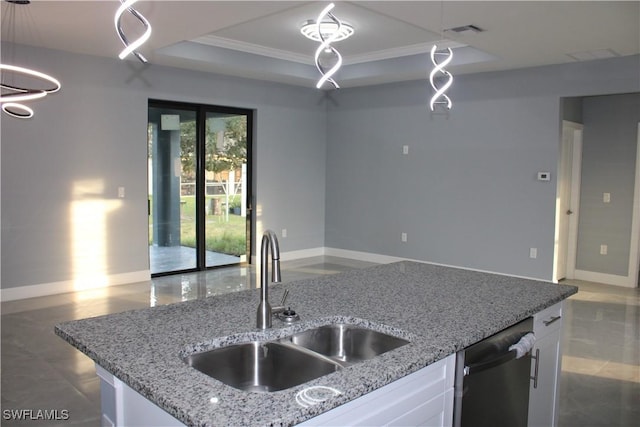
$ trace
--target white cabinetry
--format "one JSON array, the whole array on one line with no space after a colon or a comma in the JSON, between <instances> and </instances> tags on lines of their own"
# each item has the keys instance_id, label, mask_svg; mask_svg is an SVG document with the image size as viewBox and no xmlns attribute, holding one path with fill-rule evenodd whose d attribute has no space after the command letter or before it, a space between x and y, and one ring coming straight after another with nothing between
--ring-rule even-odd
<instances>
[{"instance_id":1,"label":"white cabinetry","mask_svg":"<svg viewBox=\"0 0 640 427\"><path fill-rule=\"evenodd\" d=\"M451 426L453 411L453 394L455 359L455 355L451 355L446 358L363 396L304 422L299 426L395 426Z\"/></svg>"},{"instance_id":2,"label":"white cabinetry","mask_svg":"<svg viewBox=\"0 0 640 427\"><path fill-rule=\"evenodd\" d=\"M455 357L452 355L448 357L354 400L300 424L306 426L410 425L415 426L444 427L452 425L453 403L453 384ZM128 426L185 426L181 422L132 389L96 364L97 374L101 379L102 427Z\"/></svg>"},{"instance_id":3,"label":"white cabinetry","mask_svg":"<svg viewBox=\"0 0 640 427\"><path fill-rule=\"evenodd\" d=\"M529 427L544 427L557 426L558 416L558 384L560 376L561 366L562 305L562 303L558 303L534 315L534 331L536 338L536 342L531 354L536 358L532 360L532 379L530 393L528 423Z\"/></svg>"},{"instance_id":4,"label":"white cabinetry","mask_svg":"<svg viewBox=\"0 0 640 427\"><path fill-rule=\"evenodd\" d=\"M98 365L96 365L96 371L101 380L101 400L102 412L101 427L109 427L124 426L128 427L145 426L184 427L184 424L159 407L154 404Z\"/></svg>"}]
</instances>

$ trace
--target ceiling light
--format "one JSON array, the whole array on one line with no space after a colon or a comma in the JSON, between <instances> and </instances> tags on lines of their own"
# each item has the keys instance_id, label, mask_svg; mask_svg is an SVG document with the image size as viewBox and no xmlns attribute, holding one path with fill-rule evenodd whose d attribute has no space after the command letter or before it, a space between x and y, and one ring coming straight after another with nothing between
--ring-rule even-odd
<instances>
[{"instance_id":1,"label":"ceiling light","mask_svg":"<svg viewBox=\"0 0 640 427\"><path fill-rule=\"evenodd\" d=\"M33 117L34 113L32 109L23 103L25 102L43 98L50 93L56 92L60 90L61 84L58 80L51 76L42 72L20 66L0 63L0 102L2 111L13 117L20 118L29 118ZM15 29L15 5L26 5L30 4L30 0L5 0L12 5L7 7L11 10L3 11L8 22L9 31L14 37ZM49 87L38 87L36 83L38 80L45 83ZM11 39L11 50L15 49L15 41ZM8 54L5 56L13 58L13 54ZM3 19L3 25L5 25L5 19Z\"/></svg>"},{"instance_id":2,"label":"ceiling light","mask_svg":"<svg viewBox=\"0 0 640 427\"><path fill-rule=\"evenodd\" d=\"M117 33L122 42L125 46L125 49L119 54L119 58L123 59L132 52L141 62L146 63L147 59L142 55L136 49L146 42L149 38L152 30L149 21L141 14L137 10L133 8L133 4L139 0L120 0L122 4L120 6L117 10L114 17L114 21ZM121 22L122 16L126 10L142 23L145 28L145 32L139 38L132 42L129 42L122 28Z\"/></svg>"},{"instance_id":3,"label":"ceiling light","mask_svg":"<svg viewBox=\"0 0 640 427\"><path fill-rule=\"evenodd\" d=\"M446 92L452 84L453 80L453 77L451 73L444 69L452 60L452 51L449 47L444 50L438 51L437 47L435 44L432 48L430 55L434 67L430 73L429 78L431 85L435 92L430 101L430 107L431 111L435 111L436 105L442 105L449 111L452 107L452 103L450 98L446 94ZM440 88L436 82L436 74L440 74L447 79ZM447 57L443 61L439 62L436 59L437 56L443 56Z\"/></svg>"},{"instance_id":4,"label":"ceiling light","mask_svg":"<svg viewBox=\"0 0 640 427\"><path fill-rule=\"evenodd\" d=\"M317 83L316 88L321 88L325 82L329 82L337 89L340 87L332 77L342 65L342 57L332 44L339 36L341 32L343 24L330 11L336 6L332 3L322 10L315 22L316 29L316 33L319 37L320 44L315 53L314 59L317 69L321 73L321 77ZM322 27L325 17L330 19L335 26L335 30L325 35ZM327 70L321 62L321 55L332 56L335 60L331 68Z\"/></svg>"},{"instance_id":5,"label":"ceiling light","mask_svg":"<svg viewBox=\"0 0 640 427\"><path fill-rule=\"evenodd\" d=\"M318 31L318 26L315 20L307 20L301 27L300 32L306 37L314 41L319 42L321 41L320 32L322 33L324 39L327 39L336 33L337 29L337 34L333 40L335 42L341 41L346 39L353 35L355 31L353 27L348 22L341 21L341 26L332 21L325 21L320 23L320 31Z\"/></svg>"},{"instance_id":6,"label":"ceiling light","mask_svg":"<svg viewBox=\"0 0 640 427\"><path fill-rule=\"evenodd\" d=\"M431 48L430 56L433 67L430 73L429 78L430 83L434 91L429 103L430 109L434 113L436 106L441 106L446 110L451 110L452 103L446 92L453 83L453 77L451 73L444 68L452 61L453 53L450 47L438 49L435 43ZM467 31L480 31L479 27L471 26L464 26L450 29L458 33L463 33ZM444 32L443 26L444 18L444 0L441 1L440 11L441 37ZM444 58L444 60L438 62L437 58ZM440 73L440 78L435 77Z\"/></svg>"}]
</instances>

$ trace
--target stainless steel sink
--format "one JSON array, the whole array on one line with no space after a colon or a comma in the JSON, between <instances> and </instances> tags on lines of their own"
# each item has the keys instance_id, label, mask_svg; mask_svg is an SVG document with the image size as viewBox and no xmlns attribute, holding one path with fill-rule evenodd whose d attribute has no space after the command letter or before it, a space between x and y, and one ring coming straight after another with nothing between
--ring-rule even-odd
<instances>
[{"instance_id":1,"label":"stainless steel sink","mask_svg":"<svg viewBox=\"0 0 640 427\"><path fill-rule=\"evenodd\" d=\"M258 342L254 341L193 354L185 358L185 362L196 369L228 385L241 390L271 392L286 389L309 381L340 369L339 365L332 361L310 352L302 348L298 349L285 343L267 342Z\"/></svg>"},{"instance_id":2,"label":"stainless steel sink","mask_svg":"<svg viewBox=\"0 0 640 427\"><path fill-rule=\"evenodd\" d=\"M274 341L254 341L215 349L186 356L182 359L193 368L228 385L244 391L272 392L289 388L307 382L338 370L346 366L369 359L409 343L409 341L355 325L345 324L331 324L299 333Z\"/></svg>"},{"instance_id":3,"label":"stainless steel sink","mask_svg":"<svg viewBox=\"0 0 640 427\"><path fill-rule=\"evenodd\" d=\"M345 366L373 358L379 355L409 343L409 341L355 325L347 324L331 324L299 333L285 339L296 345L303 347L337 361Z\"/></svg>"}]
</instances>

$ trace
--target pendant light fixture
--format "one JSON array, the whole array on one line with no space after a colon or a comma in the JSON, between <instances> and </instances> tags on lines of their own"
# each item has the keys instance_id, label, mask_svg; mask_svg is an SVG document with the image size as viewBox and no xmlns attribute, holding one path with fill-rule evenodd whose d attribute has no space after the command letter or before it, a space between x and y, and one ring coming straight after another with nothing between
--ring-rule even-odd
<instances>
[{"instance_id":1,"label":"pendant light fixture","mask_svg":"<svg viewBox=\"0 0 640 427\"><path fill-rule=\"evenodd\" d=\"M125 48L118 56L121 60L130 54L132 54L144 63L148 62L146 58L136 50L150 38L152 30L151 26L148 20L132 6L139 0L121 0L121 5L117 10L114 17L114 22L117 33ZM121 22L123 15L126 11L131 13L137 20L141 22L145 29L145 32L137 39L132 42L130 42L124 33Z\"/></svg>"},{"instance_id":2,"label":"pendant light fixture","mask_svg":"<svg viewBox=\"0 0 640 427\"><path fill-rule=\"evenodd\" d=\"M34 111L24 102L40 99L60 90L61 84L57 79L45 73L21 66L4 63L0 63L0 103L2 111L10 116L18 118L30 118L34 116ZM11 50L15 49L16 8L30 4L30 0L4 0L8 4L3 11L2 25L11 36ZM7 59L14 63L12 52Z\"/></svg>"},{"instance_id":3,"label":"pendant light fixture","mask_svg":"<svg viewBox=\"0 0 640 427\"><path fill-rule=\"evenodd\" d=\"M334 88L339 89L339 84L332 78L342 65L342 55L334 48L333 43L338 40L343 40L353 34L353 29L350 25L346 26L330 12L335 6L333 2L322 10L315 22L315 29L311 31L305 31L305 25L300 31L307 37L313 39L317 36L318 40L321 42L316 51L314 57L315 64L321 76L316 85L318 89L328 82L334 86ZM328 69L321 63L328 57L333 57L334 61L333 65Z\"/></svg>"},{"instance_id":4,"label":"pendant light fixture","mask_svg":"<svg viewBox=\"0 0 640 427\"><path fill-rule=\"evenodd\" d=\"M451 48L447 48L444 50L438 50L435 43L430 52L430 57L434 67L430 73L429 77L430 83L434 91L434 93L429 103L431 111L435 111L436 106L440 105L449 111L452 107L452 102L446 92L449 89L453 82L453 77L451 73L444 68L452 61L452 52ZM441 80L436 80L437 75L441 75ZM438 58L445 58L440 62Z\"/></svg>"},{"instance_id":5,"label":"pendant light fixture","mask_svg":"<svg viewBox=\"0 0 640 427\"><path fill-rule=\"evenodd\" d=\"M451 73L444 68L452 61L453 55L451 48L439 49L435 43L430 51L430 57L433 67L430 73L429 78L430 83L434 91L429 103L430 109L433 113L438 105L448 111L452 108L452 102L446 92L451 86L453 82L453 77ZM444 2L441 2L440 33L442 41L444 38L443 20L444 10Z\"/></svg>"}]
</instances>

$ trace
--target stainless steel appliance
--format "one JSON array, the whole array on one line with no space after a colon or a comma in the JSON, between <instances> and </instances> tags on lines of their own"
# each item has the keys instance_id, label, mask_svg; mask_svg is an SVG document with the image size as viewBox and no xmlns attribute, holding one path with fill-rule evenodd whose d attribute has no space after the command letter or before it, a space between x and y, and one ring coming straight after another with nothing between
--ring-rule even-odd
<instances>
[{"instance_id":1,"label":"stainless steel appliance","mask_svg":"<svg viewBox=\"0 0 640 427\"><path fill-rule=\"evenodd\" d=\"M512 345L519 342L521 338L533 330L533 318L529 318L457 353L454 404L454 426L459 427L527 427L531 361L530 352L517 359L515 350L508 350Z\"/></svg>"}]
</instances>

